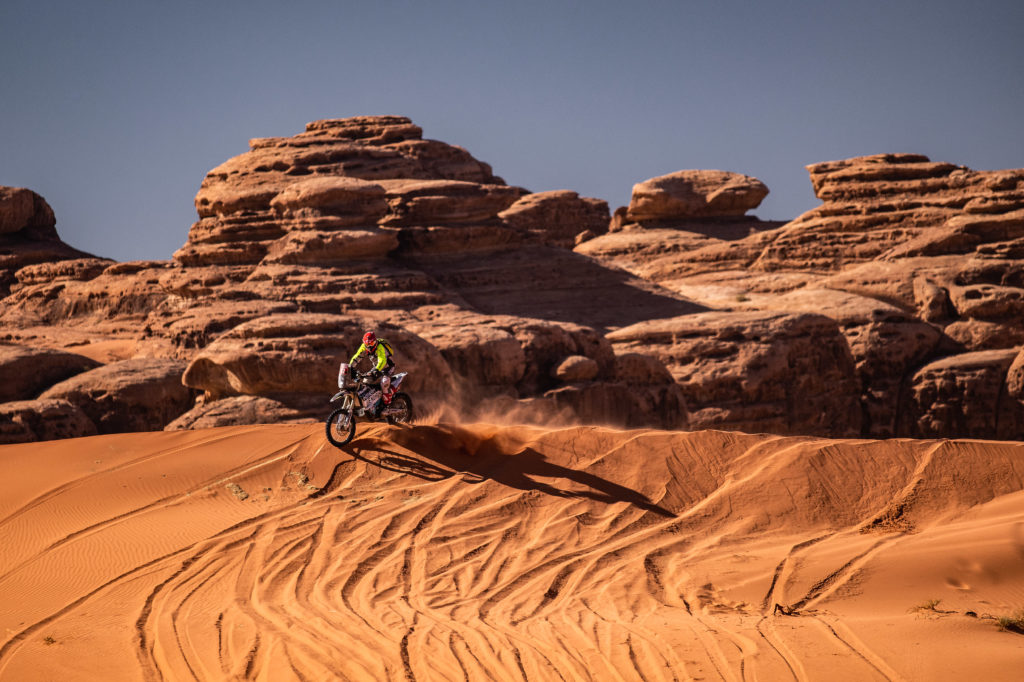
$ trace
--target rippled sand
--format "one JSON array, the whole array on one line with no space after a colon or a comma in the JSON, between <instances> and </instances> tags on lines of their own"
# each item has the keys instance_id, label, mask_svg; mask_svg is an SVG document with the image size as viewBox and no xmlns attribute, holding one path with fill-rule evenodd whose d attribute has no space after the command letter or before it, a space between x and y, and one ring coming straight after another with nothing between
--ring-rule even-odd
<instances>
[{"instance_id":1,"label":"rippled sand","mask_svg":"<svg viewBox=\"0 0 1024 682\"><path fill-rule=\"evenodd\" d=\"M1024 635L1000 630L995 619L1024 608L1024 444L974 441L846 441L716 432L685 433L440 424L400 428L366 427L344 452L329 446L319 425L235 427L193 432L130 434L0 447L0 680L372 679L377 680L657 680L1018 679L1024 664Z\"/></svg>"}]
</instances>

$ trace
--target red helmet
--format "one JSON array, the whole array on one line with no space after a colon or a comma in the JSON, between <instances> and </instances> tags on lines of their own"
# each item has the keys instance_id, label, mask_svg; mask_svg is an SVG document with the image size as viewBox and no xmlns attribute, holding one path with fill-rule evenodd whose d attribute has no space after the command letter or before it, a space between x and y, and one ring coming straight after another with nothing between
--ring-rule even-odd
<instances>
[{"instance_id":1,"label":"red helmet","mask_svg":"<svg viewBox=\"0 0 1024 682\"><path fill-rule=\"evenodd\" d=\"M377 339L373 331L367 331L364 335L362 341L365 346L369 349L374 349L377 343Z\"/></svg>"}]
</instances>

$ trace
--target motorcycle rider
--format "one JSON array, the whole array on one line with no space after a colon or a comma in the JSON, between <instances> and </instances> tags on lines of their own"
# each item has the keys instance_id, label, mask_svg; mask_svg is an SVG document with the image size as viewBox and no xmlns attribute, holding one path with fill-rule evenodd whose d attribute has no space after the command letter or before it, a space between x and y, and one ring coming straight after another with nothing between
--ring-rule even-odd
<instances>
[{"instance_id":1,"label":"motorcycle rider","mask_svg":"<svg viewBox=\"0 0 1024 682\"><path fill-rule=\"evenodd\" d=\"M378 417L386 405L390 404L394 394L390 384L395 365L392 359L393 351L389 343L384 339L379 339L373 331L366 331L362 339L362 344L350 360L350 364L354 367L358 360L365 354L369 357L375 357L375 365L370 374L373 379L380 379L381 398L368 410L374 418Z\"/></svg>"}]
</instances>

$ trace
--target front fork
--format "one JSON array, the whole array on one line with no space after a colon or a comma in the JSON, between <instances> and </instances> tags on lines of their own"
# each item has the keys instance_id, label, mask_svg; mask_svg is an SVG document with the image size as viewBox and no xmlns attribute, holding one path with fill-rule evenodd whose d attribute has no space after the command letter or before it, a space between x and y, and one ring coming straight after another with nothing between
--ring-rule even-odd
<instances>
[{"instance_id":1,"label":"front fork","mask_svg":"<svg viewBox=\"0 0 1024 682\"><path fill-rule=\"evenodd\" d=\"M332 403L342 397L341 409L346 410L350 420L353 416L354 410L354 399L352 393L346 390L342 390L335 394L330 401Z\"/></svg>"}]
</instances>

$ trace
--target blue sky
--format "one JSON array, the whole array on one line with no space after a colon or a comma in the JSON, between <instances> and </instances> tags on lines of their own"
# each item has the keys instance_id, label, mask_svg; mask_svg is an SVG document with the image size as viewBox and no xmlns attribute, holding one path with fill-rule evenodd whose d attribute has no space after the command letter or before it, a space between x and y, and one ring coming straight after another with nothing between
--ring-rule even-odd
<instances>
[{"instance_id":1,"label":"blue sky","mask_svg":"<svg viewBox=\"0 0 1024 682\"><path fill-rule=\"evenodd\" d=\"M465 147L509 182L533 190L570 189L607 200L613 209L628 202L633 183L684 168L711 168L754 174L772 190L756 214L765 219L789 219L816 205L804 166L819 161L883 152L913 152L979 169L1024 167L1024 3L1007 1L715 2L290 2L61 2L6 0L0 4L0 185L30 187L54 206L61 236L75 247L120 260L171 257L196 218L193 199L205 172L245 150L250 137L295 135L310 120L366 114L409 115L430 137Z\"/></svg>"}]
</instances>

